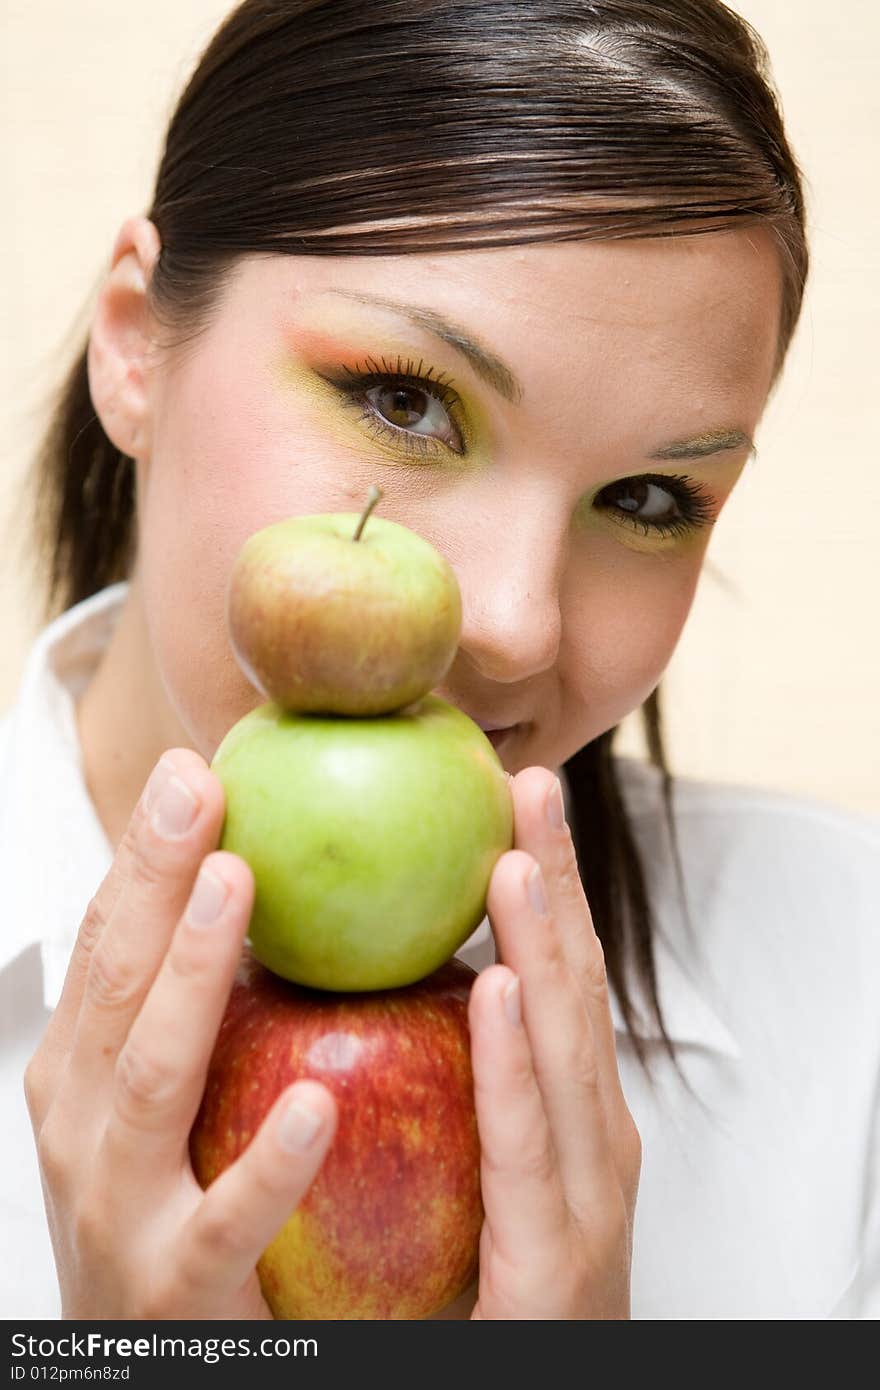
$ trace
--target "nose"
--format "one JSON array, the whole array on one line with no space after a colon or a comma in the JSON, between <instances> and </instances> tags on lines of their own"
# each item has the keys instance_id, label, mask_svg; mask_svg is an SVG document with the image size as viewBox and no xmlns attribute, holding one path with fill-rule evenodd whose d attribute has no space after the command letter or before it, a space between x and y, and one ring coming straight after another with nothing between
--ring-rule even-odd
<instances>
[{"instance_id":1,"label":"nose","mask_svg":"<svg viewBox=\"0 0 880 1390\"><path fill-rule=\"evenodd\" d=\"M565 537L561 527L554 529L547 517L520 515L516 518L506 508L504 516L494 518L491 534L480 544L467 547L463 558L455 565L462 596L462 624L458 655L488 682L518 684L553 667L558 659L562 632L560 593Z\"/></svg>"}]
</instances>

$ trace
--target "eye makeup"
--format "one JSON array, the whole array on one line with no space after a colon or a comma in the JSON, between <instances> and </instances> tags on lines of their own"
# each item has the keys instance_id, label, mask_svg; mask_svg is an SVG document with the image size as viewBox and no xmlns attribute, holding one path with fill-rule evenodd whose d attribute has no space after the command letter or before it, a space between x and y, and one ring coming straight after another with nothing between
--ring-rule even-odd
<instances>
[{"instance_id":1,"label":"eye makeup","mask_svg":"<svg viewBox=\"0 0 880 1390\"><path fill-rule=\"evenodd\" d=\"M296 375L298 384L326 403L325 387L333 390L338 401L352 403L357 390L363 399L375 387L420 391L438 403L431 411L436 418L449 417L443 440L417 433L409 446L392 426L383 423L371 403L362 408L360 426L384 446L389 445L396 451L452 463L465 453L474 454L480 440L490 438L489 418L476 393L472 392L465 412L457 386L443 364L431 365L427 354L438 349L443 357L443 347L426 331L427 347L413 349L420 336L416 327L402 334L399 314L379 307L368 310L349 304L320 303L320 321L282 325L282 337L288 349L284 376ZM377 345L384 350L377 357Z\"/></svg>"},{"instance_id":2,"label":"eye makeup","mask_svg":"<svg viewBox=\"0 0 880 1390\"><path fill-rule=\"evenodd\" d=\"M606 485L598 494L593 505L605 510L614 509L614 519L646 536L682 537L704 529L715 523L717 512L711 494L695 480L685 475L641 474ZM645 505L645 498L638 495L652 491L665 493L671 501L659 516L654 512L638 516L638 507ZM628 496L636 499L636 507L627 506L619 500Z\"/></svg>"},{"instance_id":3,"label":"eye makeup","mask_svg":"<svg viewBox=\"0 0 880 1390\"><path fill-rule=\"evenodd\" d=\"M339 393L343 400L358 411L360 419L375 436L398 444L409 453L434 458L445 448L460 456L468 453L469 431L461 400L452 383L430 365L426 367L422 358L416 367L411 357L405 361L399 354L394 367L385 358L366 360L364 365L357 364L352 368L342 366L338 376L327 375L323 378ZM418 414L428 401L437 401L442 408L439 414L451 422L442 438L420 434L401 423L383 417L381 405L383 392L391 396L390 414L405 414L407 399L413 408L409 413ZM369 398L373 393L377 396L375 403Z\"/></svg>"}]
</instances>

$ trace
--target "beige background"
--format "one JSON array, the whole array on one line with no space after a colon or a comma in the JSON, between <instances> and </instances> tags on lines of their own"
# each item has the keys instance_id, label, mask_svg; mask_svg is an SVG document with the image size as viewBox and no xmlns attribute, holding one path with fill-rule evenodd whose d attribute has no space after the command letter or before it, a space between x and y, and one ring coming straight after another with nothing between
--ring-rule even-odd
<instances>
[{"instance_id":1,"label":"beige background","mask_svg":"<svg viewBox=\"0 0 880 1390\"><path fill-rule=\"evenodd\" d=\"M821 0L744 0L738 7L768 42L791 138L808 179L814 276L792 355L758 436L758 450L714 535L694 609L665 681L668 739L673 769L682 774L762 785L812 795L858 810L880 811L880 538L880 463L876 451L878 382L876 325L880 318L880 199L875 162L880 84L874 55L880 46L880 11L871 0L841 0L831 21ZM45 413L45 394L54 385L124 217L147 206L163 128L191 64L229 4L224 0L154 0L146 7L122 6L115 0L4 0L0 54L4 108L0 174L6 209L0 228L3 336L0 456L0 711L13 700L30 642L39 624L21 516L20 482ZM630 720L624 749L641 747Z\"/></svg>"}]
</instances>

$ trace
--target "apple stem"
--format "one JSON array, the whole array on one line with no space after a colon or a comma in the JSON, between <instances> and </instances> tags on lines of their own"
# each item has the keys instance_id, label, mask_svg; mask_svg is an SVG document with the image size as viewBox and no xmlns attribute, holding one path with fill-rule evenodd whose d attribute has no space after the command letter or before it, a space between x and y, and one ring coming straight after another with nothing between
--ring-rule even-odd
<instances>
[{"instance_id":1,"label":"apple stem","mask_svg":"<svg viewBox=\"0 0 880 1390\"><path fill-rule=\"evenodd\" d=\"M371 485L368 495L367 502L363 513L360 518L356 531L353 537L353 541L358 541L362 533L367 520L378 501L382 498L384 494L382 489L377 485Z\"/></svg>"}]
</instances>

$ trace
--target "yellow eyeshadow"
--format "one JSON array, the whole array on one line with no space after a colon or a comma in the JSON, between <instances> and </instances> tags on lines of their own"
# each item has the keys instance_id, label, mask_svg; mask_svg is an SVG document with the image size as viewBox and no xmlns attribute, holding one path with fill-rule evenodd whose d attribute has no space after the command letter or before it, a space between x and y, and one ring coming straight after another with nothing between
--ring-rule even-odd
<instances>
[{"instance_id":1,"label":"yellow eyeshadow","mask_svg":"<svg viewBox=\"0 0 880 1390\"><path fill-rule=\"evenodd\" d=\"M362 350L349 342L338 342L326 333L299 325L296 331L284 335L293 352L282 350L272 366L273 375L286 390L292 387L312 400L322 411L322 420L326 421L326 406L330 406L338 419L340 410L354 428L357 437L397 461L408 458L406 445L380 439L352 418L350 409L340 400L339 389L320 378L324 374L338 376L347 369L352 372L369 371L371 362L396 364L399 356L405 364L410 364L413 376L431 369L455 390L459 403L455 407L447 406L448 412L460 434L467 458L445 449L441 441L436 441L435 463L461 466L469 461L476 462L478 441L487 439L488 421L484 411L470 398L466 398L445 367L432 358L413 349L412 344L381 338L377 341L375 332Z\"/></svg>"},{"instance_id":2,"label":"yellow eyeshadow","mask_svg":"<svg viewBox=\"0 0 880 1390\"><path fill-rule=\"evenodd\" d=\"M612 508L593 507L593 502L601 488L579 502L574 515L574 524L585 530L597 532L605 538L611 539L640 554L657 557L666 556L670 558L686 555L706 544L711 533L711 527L699 527L680 534L665 534L661 532L649 531L646 535L641 526L632 524L623 514L615 515Z\"/></svg>"}]
</instances>

